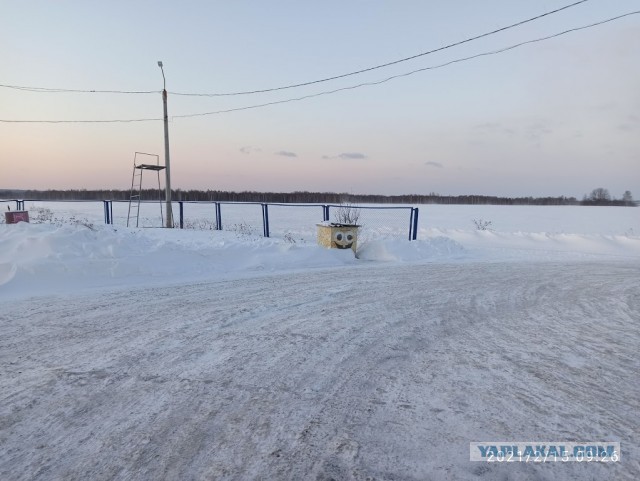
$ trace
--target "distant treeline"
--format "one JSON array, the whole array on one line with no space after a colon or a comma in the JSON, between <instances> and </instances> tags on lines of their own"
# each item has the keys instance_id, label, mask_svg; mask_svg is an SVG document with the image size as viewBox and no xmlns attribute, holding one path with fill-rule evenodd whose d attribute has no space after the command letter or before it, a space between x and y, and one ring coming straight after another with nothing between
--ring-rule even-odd
<instances>
[{"instance_id":1,"label":"distant treeline","mask_svg":"<svg viewBox=\"0 0 640 481\"><path fill-rule=\"evenodd\" d=\"M636 205L629 193L619 200L606 196L595 197L591 195L579 200L574 197L506 197L475 195L450 196L433 193L425 195L368 195L326 192L296 192L286 193L245 191L241 192L189 190L175 189L172 193L172 201L220 201L243 202L284 203L316 203L337 204L342 203L365 204L458 204L525 205L587 205L632 206ZM128 201L130 197L130 190L4 190L0 189L0 198L5 199L64 201L78 200L113 200ZM164 190L159 194L158 190L146 189L141 192L142 200L164 200Z\"/></svg>"}]
</instances>

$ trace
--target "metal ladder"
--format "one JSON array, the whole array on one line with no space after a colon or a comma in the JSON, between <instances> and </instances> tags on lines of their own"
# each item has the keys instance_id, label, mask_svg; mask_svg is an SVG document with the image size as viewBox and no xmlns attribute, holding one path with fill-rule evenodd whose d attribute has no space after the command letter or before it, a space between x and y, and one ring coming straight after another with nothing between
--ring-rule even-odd
<instances>
[{"instance_id":1,"label":"metal ladder","mask_svg":"<svg viewBox=\"0 0 640 481\"><path fill-rule=\"evenodd\" d=\"M157 172L158 190L158 201L160 208L160 214L161 226L163 220L162 195L160 185L160 171L165 169L165 166L159 165L159 156L155 154L151 154L140 152L135 152L134 157L132 178L128 212L127 219L127 227L129 227L132 216L132 207L135 215L135 227L139 226L140 205L142 201L142 185L143 173L145 170ZM155 157L156 164L146 164L141 162L146 157ZM141 163L138 163L139 159Z\"/></svg>"}]
</instances>

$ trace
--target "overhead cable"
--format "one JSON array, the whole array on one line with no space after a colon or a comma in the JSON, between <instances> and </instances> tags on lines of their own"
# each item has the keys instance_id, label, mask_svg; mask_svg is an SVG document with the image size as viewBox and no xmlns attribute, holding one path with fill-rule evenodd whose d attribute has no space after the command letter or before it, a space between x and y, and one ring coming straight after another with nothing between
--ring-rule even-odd
<instances>
[{"instance_id":1,"label":"overhead cable","mask_svg":"<svg viewBox=\"0 0 640 481\"><path fill-rule=\"evenodd\" d=\"M442 68L453 64L460 63L481 57L495 55L509 51L525 45L536 43L559 37L566 34L591 28L615 21L630 16L640 14L640 10L630 12L590 24L565 30L558 33L525 41L499 49L452 60L442 64L421 68L375 81L368 82L303 96L265 103L235 108L200 113L175 115L171 118L186 118L213 115L260 108L275 105L294 102L362 87L382 84L398 78L409 76L420 72ZM147 118L145 119L103 120L8 120L0 119L0 122L9 123L106 123L158 121L162 118Z\"/></svg>"},{"instance_id":2,"label":"overhead cable","mask_svg":"<svg viewBox=\"0 0 640 481\"><path fill-rule=\"evenodd\" d=\"M453 60L442 64L421 68L408 72L388 77L381 80L368 82L307 95L299 97L242 107L194 114L176 115L172 118L183 118L212 115L259 108L275 105L304 100L325 95L328 95L343 91L356 89L361 87L379 85L390 81L396 79L409 76L420 72L442 68L454 64L486 56L496 55L529 44L545 41L551 39L570 33L594 27L633 15L640 14L639 10L587 25L566 30L555 34L526 41L503 48Z\"/></svg>"},{"instance_id":3,"label":"overhead cable","mask_svg":"<svg viewBox=\"0 0 640 481\"><path fill-rule=\"evenodd\" d=\"M155 94L162 93L162 91L133 91L111 90L94 90L72 89L51 88L39 87L32 87L1 84L0 87L5 88L25 91L47 93L92 93L115 94Z\"/></svg>"},{"instance_id":4,"label":"overhead cable","mask_svg":"<svg viewBox=\"0 0 640 481\"><path fill-rule=\"evenodd\" d=\"M159 121L163 121L163 118L140 118L138 119L118 119L96 120L10 120L0 119L0 122L5 123L47 123L52 124L75 123L129 123L140 122Z\"/></svg>"},{"instance_id":5,"label":"overhead cable","mask_svg":"<svg viewBox=\"0 0 640 481\"><path fill-rule=\"evenodd\" d=\"M338 79L356 75L405 62L467 43L517 27L576 6L590 0L580 0L573 3L544 13L494 30L421 53L382 64L339 75L301 83L272 88L226 93L209 93L167 92L173 95L186 96L213 97L245 95L271 92L312 85ZM161 93L161 91L138 91L65 89L58 88L30 87L0 84L0 87L33 92L50 93L93 93L116 94L148 94Z\"/></svg>"},{"instance_id":6,"label":"overhead cable","mask_svg":"<svg viewBox=\"0 0 640 481\"><path fill-rule=\"evenodd\" d=\"M188 96L211 97L234 96L264 93L307 86L339 79L360 74L405 62L464 44L520 26L573 7L588 1L589 0L581 0L565 6L498 29L459 41L424 52L407 57L382 64L339 75L301 83L278 87L248 91L244 91L225 93L194 93L176 92L170 91L169 93L173 95Z\"/></svg>"}]
</instances>

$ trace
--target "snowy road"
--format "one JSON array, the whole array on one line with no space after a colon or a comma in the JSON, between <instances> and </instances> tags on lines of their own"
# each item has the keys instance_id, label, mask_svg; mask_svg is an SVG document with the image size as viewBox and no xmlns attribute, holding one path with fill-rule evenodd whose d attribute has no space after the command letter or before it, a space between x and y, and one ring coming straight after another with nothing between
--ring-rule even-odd
<instances>
[{"instance_id":1,"label":"snowy road","mask_svg":"<svg viewBox=\"0 0 640 481\"><path fill-rule=\"evenodd\" d=\"M17 301L0 309L0 480L164 479L398 479L640 479L640 266L636 263L525 263L519 262L355 267L153 289ZM613 464L554 463L545 465L470 463L469 441L620 441L623 461Z\"/></svg>"}]
</instances>

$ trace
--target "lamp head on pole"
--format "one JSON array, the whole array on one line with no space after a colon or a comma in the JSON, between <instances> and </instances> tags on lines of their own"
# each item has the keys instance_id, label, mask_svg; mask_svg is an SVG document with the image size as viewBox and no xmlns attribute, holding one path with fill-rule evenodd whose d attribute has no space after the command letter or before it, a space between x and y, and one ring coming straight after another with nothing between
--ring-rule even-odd
<instances>
[{"instance_id":1,"label":"lamp head on pole","mask_svg":"<svg viewBox=\"0 0 640 481\"><path fill-rule=\"evenodd\" d=\"M166 90L166 81L163 68L163 62L161 61L156 62L161 69L162 74L163 78L163 85L165 92Z\"/></svg>"}]
</instances>

